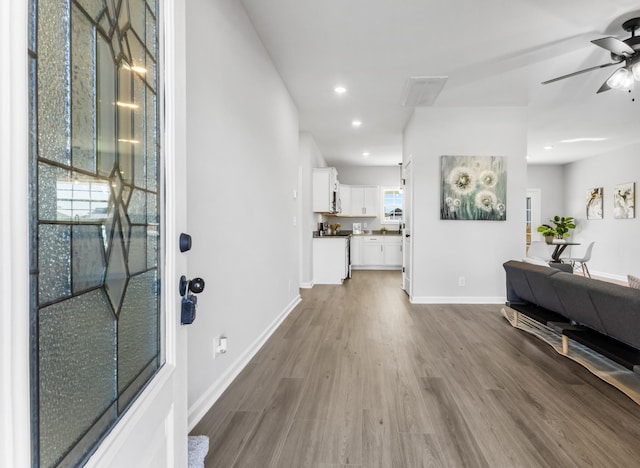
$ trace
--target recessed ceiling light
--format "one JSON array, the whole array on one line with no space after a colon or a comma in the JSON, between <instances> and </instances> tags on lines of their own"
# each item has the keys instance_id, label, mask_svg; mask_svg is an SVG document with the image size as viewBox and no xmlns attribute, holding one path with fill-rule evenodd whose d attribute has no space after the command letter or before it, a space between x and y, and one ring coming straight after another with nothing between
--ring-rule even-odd
<instances>
[{"instance_id":1,"label":"recessed ceiling light","mask_svg":"<svg viewBox=\"0 0 640 468\"><path fill-rule=\"evenodd\" d=\"M353 126L356 127L360 127L362 124L362 122L358 120L353 120L352 123Z\"/></svg>"},{"instance_id":2,"label":"recessed ceiling light","mask_svg":"<svg viewBox=\"0 0 640 468\"><path fill-rule=\"evenodd\" d=\"M607 140L607 138L597 137L593 137L589 138L577 138L571 139L561 140L561 143L569 143L588 142L596 142L603 141Z\"/></svg>"},{"instance_id":3,"label":"recessed ceiling light","mask_svg":"<svg viewBox=\"0 0 640 468\"><path fill-rule=\"evenodd\" d=\"M363 157L369 157L370 155L370 153L368 152L363 152Z\"/></svg>"},{"instance_id":4,"label":"recessed ceiling light","mask_svg":"<svg viewBox=\"0 0 640 468\"><path fill-rule=\"evenodd\" d=\"M336 86L334 89L335 93L338 94L343 94L347 92L347 89L343 86Z\"/></svg>"},{"instance_id":5,"label":"recessed ceiling light","mask_svg":"<svg viewBox=\"0 0 640 468\"><path fill-rule=\"evenodd\" d=\"M553 148L553 146L549 145L545 146L542 148L545 150L552 150Z\"/></svg>"}]
</instances>

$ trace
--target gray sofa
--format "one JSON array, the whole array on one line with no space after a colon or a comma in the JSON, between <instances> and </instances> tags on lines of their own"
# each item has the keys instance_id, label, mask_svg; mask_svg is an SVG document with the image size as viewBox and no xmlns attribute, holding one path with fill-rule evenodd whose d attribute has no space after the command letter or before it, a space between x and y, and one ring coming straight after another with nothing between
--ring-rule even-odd
<instances>
[{"instance_id":1,"label":"gray sofa","mask_svg":"<svg viewBox=\"0 0 640 468\"><path fill-rule=\"evenodd\" d=\"M596 280L550 268L517 261L508 261L503 265L506 272L507 288L507 306L555 329L564 335L589 346L604 355L635 371L640 373L640 290L612 283Z\"/></svg>"}]
</instances>

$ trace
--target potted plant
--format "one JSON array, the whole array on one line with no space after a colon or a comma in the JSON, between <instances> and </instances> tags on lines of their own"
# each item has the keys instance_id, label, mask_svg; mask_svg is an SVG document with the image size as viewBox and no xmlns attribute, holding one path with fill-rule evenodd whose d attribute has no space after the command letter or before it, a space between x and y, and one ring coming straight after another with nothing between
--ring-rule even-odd
<instances>
[{"instance_id":1,"label":"potted plant","mask_svg":"<svg viewBox=\"0 0 640 468\"><path fill-rule=\"evenodd\" d=\"M541 225L543 226L539 226L537 230L541 233L545 240L546 244L551 244L553 240L556 236L557 234L554 228L551 227L546 225Z\"/></svg>"},{"instance_id":2,"label":"potted plant","mask_svg":"<svg viewBox=\"0 0 640 468\"><path fill-rule=\"evenodd\" d=\"M554 238L561 239L570 236L569 230L576 227L574 217L567 217L553 216L555 217L549 221L555 226L553 227L548 224L543 224L537 228L537 231L541 233L545 237L545 241L550 244Z\"/></svg>"}]
</instances>

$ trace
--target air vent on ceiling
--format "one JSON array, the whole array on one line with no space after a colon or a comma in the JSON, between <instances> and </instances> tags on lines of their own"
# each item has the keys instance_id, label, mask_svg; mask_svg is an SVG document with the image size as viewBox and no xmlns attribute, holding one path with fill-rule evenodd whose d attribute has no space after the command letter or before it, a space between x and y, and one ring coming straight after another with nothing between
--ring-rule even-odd
<instances>
[{"instance_id":1,"label":"air vent on ceiling","mask_svg":"<svg viewBox=\"0 0 640 468\"><path fill-rule=\"evenodd\" d=\"M407 107L414 107L429 106L433 105L436 99L442 90L448 78L447 76L414 76L408 78L405 83L401 100L401 105Z\"/></svg>"}]
</instances>

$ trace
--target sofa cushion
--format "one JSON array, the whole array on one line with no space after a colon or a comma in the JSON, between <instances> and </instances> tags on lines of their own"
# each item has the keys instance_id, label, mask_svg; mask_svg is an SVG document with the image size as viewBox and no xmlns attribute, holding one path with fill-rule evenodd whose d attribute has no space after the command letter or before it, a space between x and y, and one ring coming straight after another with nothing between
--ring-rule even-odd
<instances>
[{"instance_id":1,"label":"sofa cushion","mask_svg":"<svg viewBox=\"0 0 640 468\"><path fill-rule=\"evenodd\" d=\"M594 280L589 279L579 275L568 274L555 276L553 283L557 294L563 306L565 316L581 324L600 332L605 332L605 328L601 319L597 311L592 302L589 292Z\"/></svg>"},{"instance_id":2,"label":"sofa cushion","mask_svg":"<svg viewBox=\"0 0 640 468\"><path fill-rule=\"evenodd\" d=\"M589 286L589 293L595 308L602 321L607 335L615 338L629 345L640 349L640 309L640 290L616 284L593 280Z\"/></svg>"},{"instance_id":3,"label":"sofa cushion","mask_svg":"<svg viewBox=\"0 0 640 468\"><path fill-rule=\"evenodd\" d=\"M555 275L563 273L556 269L517 261L510 261L503 264L507 275L507 299L512 302L519 302L526 301L554 311L562 314L562 306L553 288L550 283L550 278Z\"/></svg>"}]
</instances>

